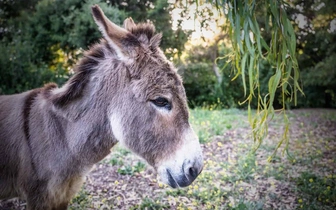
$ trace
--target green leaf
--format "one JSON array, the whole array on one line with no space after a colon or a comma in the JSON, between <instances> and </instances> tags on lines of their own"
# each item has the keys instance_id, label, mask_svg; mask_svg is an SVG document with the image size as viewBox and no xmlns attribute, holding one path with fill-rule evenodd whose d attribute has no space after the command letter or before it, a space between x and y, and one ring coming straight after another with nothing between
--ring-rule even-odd
<instances>
[{"instance_id":1,"label":"green leaf","mask_svg":"<svg viewBox=\"0 0 336 210\"><path fill-rule=\"evenodd\" d=\"M270 100L269 104L270 103L269 107L274 106L272 105L274 100L276 90L279 84L281 77L281 70L279 69L277 69L276 74L272 76L269 80L268 86L269 88Z\"/></svg>"},{"instance_id":2,"label":"green leaf","mask_svg":"<svg viewBox=\"0 0 336 210\"><path fill-rule=\"evenodd\" d=\"M254 57L254 48L252 47L250 38L249 34L248 21L245 21L244 24L244 40L247 48L249 52L251 57Z\"/></svg>"},{"instance_id":3,"label":"green leaf","mask_svg":"<svg viewBox=\"0 0 336 210\"><path fill-rule=\"evenodd\" d=\"M240 18L239 14L236 14L235 19L235 39L237 40L235 40L239 47L240 52L243 54L244 54L244 50L241 42L241 35L240 22Z\"/></svg>"},{"instance_id":4,"label":"green leaf","mask_svg":"<svg viewBox=\"0 0 336 210\"><path fill-rule=\"evenodd\" d=\"M266 44L262 37L261 37L258 24L255 19L248 18L249 25L253 33L254 33L255 41L257 44L258 52L260 56L261 57L262 57L261 40L261 38L264 42ZM268 46L267 47L268 49Z\"/></svg>"},{"instance_id":5,"label":"green leaf","mask_svg":"<svg viewBox=\"0 0 336 210\"><path fill-rule=\"evenodd\" d=\"M254 76L253 72L254 62L255 61L254 58L251 58L250 60L248 72L249 74L249 80L250 90L250 94L254 96L254 90L253 86Z\"/></svg>"},{"instance_id":6,"label":"green leaf","mask_svg":"<svg viewBox=\"0 0 336 210\"><path fill-rule=\"evenodd\" d=\"M241 62L241 67L242 81L244 89L244 96L246 96L246 89L245 74L245 70L246 62L248 55L247 53L245 54L244 55Z\"/></svg>"}]
</instances>

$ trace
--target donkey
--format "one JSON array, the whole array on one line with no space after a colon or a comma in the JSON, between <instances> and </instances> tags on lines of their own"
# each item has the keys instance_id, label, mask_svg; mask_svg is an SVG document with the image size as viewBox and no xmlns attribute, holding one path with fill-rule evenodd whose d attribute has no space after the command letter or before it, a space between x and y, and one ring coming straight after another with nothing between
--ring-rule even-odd
<instances>
[{"instance_id":1,"label":"donkey","mask_svg":"<svg viewBox=\"0 0 336 210\"><path fill-rule=\"evenodd\" d=\"M48 84L41 88L14 95L0 96L0 199L19 197L27 201L27 209L32 210L66 209L70 200L80 188L84 179L94 164L103 159L114 145L119 142L141 157L154 167L163 182L174 188L189 186L203 169L203 159L200 144L188 121L189 117L186 96L182 81L173 65L167 60L159 47L162 34L156 34L154 26L149 23L135 24L131 18L126 19L122 28L109 20L98 5L94 5L91 12L104 38L87 51L74 69L74 74L60 89L54 84Z\"/></svg>"}]
</instances>

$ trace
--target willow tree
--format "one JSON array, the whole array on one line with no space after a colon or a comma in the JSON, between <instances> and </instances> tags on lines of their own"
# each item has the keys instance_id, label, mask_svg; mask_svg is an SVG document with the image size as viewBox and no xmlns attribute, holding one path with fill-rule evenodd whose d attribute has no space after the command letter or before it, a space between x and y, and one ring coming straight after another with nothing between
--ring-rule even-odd
<instances>
[{"instance_id":1,"label":"willow tree","mask_svg":"<svg viewBox=\"0 0 336 210\"><path fill-rule=\"evenodd\" d=\"M212 2L224 15L228 23L228 27L227 32L233 48L232 54L227 55L235 73L233 80L240 78L242 82L246 99L242 103L248 103L248 118L252 128L253 137L255 142L255 150L259 147L263 140L268 135L268 126L270 121L274 116L275 112L279 111L282 115L284 120L284 131L282 137L279 141L273 154L273 156L281 145L285 144L284 152L288 152L288 146L289 140L288 135L290 122L287 113L287 106L291 103L297 104L297 94L302 91L299 84L299 74L298 63L296 57L296 38L292 24L287 15L286 10L289 6L286 2L279 0L217 0ZM261 96L260 69L261 63L267 61L271 66L272 75L269 79L268 84L268 94ZM276 98L276 92L281 92L280 97L282 108L276 111L273 105ZM265 21L262 28L257 20L261 18L257 12L261 8L264 10L262 14ZM257 106L256 113L252 115L251 106L252 100L257 100ZM204 1L195 1L198 5L204 3ZM262 34L267 34L269 38L266 39Z\"/></svg>"}]
</instances>

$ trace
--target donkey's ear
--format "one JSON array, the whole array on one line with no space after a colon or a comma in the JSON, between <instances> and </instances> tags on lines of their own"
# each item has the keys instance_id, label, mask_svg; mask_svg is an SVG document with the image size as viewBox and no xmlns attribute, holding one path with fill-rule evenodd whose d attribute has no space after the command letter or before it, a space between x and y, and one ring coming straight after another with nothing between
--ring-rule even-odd
<instances>
[{"instance_id":1,"label":"donkey's ear","mask_svg":"<svg viewBox=\"0 0 336 210\"><path fill-rule=\"evenodd\" d=\"M93 5L92 8L92 14L96 23L97 24L105 39L108 41L111 46L116 52L117 53L119 58L124 58L127 54L128 53L124 52L122 44L122 40L126 38L129 33L128 31L121 27L120 27L109 20L98 5Z\"/></svg>"},{"instance_id":2,"label":"donkey's ear","mask_svg":"<svg viewBox=\"0 0 336 210\"><path fill-rule=\"evenodd\" d=\"M136 25L131 17L130 17L126 19L125 18L123 25L125 29L131 32L133 27L134 29L136 26Z\"/></svg>"},{"instance_id":3,"label":"donkey's ear","mask_svg":"<svg viewBox=\"0 0 336 210\"><path fill-rule=\"evenodd\" d=\"M159 33L155 35L150 39L150 41L149 45L153 48L155 48L159 47L159 46L161 42L162 37L162 33Z\"/></svg>"}]
</instances>

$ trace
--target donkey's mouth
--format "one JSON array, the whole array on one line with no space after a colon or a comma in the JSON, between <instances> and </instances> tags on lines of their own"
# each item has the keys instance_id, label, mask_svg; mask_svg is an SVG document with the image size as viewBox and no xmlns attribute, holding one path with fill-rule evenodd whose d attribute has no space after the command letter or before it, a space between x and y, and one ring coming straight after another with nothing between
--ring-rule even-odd
<instances>
[{"instance_id":1,"label":"donkey's mouth","mask_svg":"<svg viewBox=\"0 0 336 210\"><path fill-rule=\"evenodd\" d=\"M170 173L169 169L166 170L168 177L168 184L173 188L177 188L178 186L177 182L175 180L171 174L171 171Z\"/></svg>"},{"instance_id":2,"label":"donkey's mouth","mask_svg":"<svg viewBox=\"0 0 336 210\"><path fill-rule=\"evenodd\" d=\"M174 177L169 169L166 169L167 174L168 178L168 182L169 186L173 187L171 188L185 187L190 185L194 179L190 180L184 175L182 175L178 177Z\"/></svg>"}]
</instances>

